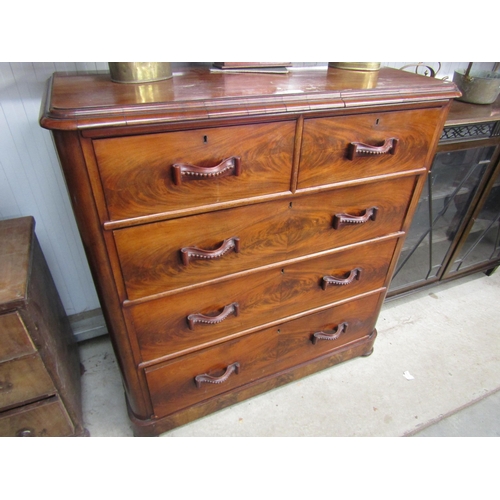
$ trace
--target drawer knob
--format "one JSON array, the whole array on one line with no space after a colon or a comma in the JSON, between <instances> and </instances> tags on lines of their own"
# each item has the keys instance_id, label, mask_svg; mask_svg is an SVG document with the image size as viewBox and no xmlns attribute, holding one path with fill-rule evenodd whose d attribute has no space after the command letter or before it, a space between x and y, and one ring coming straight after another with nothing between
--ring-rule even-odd
<instances>
[{"instance_id":1,"label":"drawer knob","mask_svg":"<svg viewBox=\"0 0 500 500\"><path fill-rule=\"evenodd\" d=\"M351 160L358 156L365 156L376 155L389 154L394 155L397 149L398 139L394 138L390 138L385 140L384 144L380 146L375 146L359 142L353 142L349 144L348 153L348 159Z\"/></svg>"},{"instance_id":2,"label":"drawer knob","mask_svg":"<svg viewBox=\"0 0 500 500\"><path fill-rule=\"evenodd\" d=\"M35 437L35 433L33 429L27 428L23 428L25 429L20 429L20 430L16 432L16 436L19 437Z\"/></svg>"},{"instance_id":3,"label":"drawer knob","mask_svg":"<svg viewBox=\"0 0 500 500\"><path fill-rule=\"evenodd\" d=\"M352 283L356 280L360 279L361 272L361 268L355 268L349 272L347 277L323 276L322 281L322 285L323 291L330 285L339 286L343 286L348 285Z\"/></svg>"},{"instance_id":4,"label":"drawer knob","mask_svg":"<svg viewBox=\"0 0 500 500\"><path fill-rule=\"evenodd\" d=\"M238 177L241 173L241 158L234 156L223 160L222 162L215 166L211 167L201 167L186 163L177 163L172 166L172 172L174 184L179 185L184 181L205 179L208 180L233 175Z\"/></svg>"},{"instance_id":5,"label":"drawer knob","mask_svg":"<svg viewBox=\"0 0 500 500\"><path fill-rule=\"evenodd\" d=\"M201 374L196 376L195 379L196 386L199 388L201 387L202 383L220 384L228 380L228 379L233 373L238 374L240 370L240 366L238 362L234 362L236 363L231 364L226 368L225 372L222 376L218 377L211 376L207 374Z\"/></svg>"},{"instance_id":6,"label":"drawer knob","mask_svg":"<svg viewBox=\"0 0 500 500\"><path fill-rule=\"evenodd\" d=\"M188 324L190 329L193 330L196 323L209 324L211 325L220 323L226 319L231 315L238 316L239 312L239 306L236 302L225 306L222 312L216 316L210 316L198 313L194 314L190 314L187 318Z\"/></svg>"},{"instance_id":7,"label":"drawer knob","mask_svg":"<svg viewBox=\"0 0 500 500\"><path fill-rule=\"evenodd\" d=\"M344 323L339 324L335 329L324 331L317 332L313 334L311 340L314 345L320 340L335 340L339 338L342 334L346 332L348 324L347 322L342 322Z\"/></svg>"},{"instance_id":8,"label":"drawer knob","mask_svg":"<svg viewBox=\"0 0 500 500\"><path fill-rule=\"evenodd\" d=\"M191 260L204 259L211 260L220 258L233 249L235 253L238 253L240 249L240 240L236 236L223 241L220 247L214 250L206 250L195 246L185 247L181 249L182 263L187 266Z\"/></svg>"},{"instance_id":9,"label":"drawer knob","mask_svg":"<svg viewBox=\"0 0 500 500\"><path fill-rule=\"evenodd\" d=\"M361 224L365 223L370 220L375 221L378 209L377 207L371 207L366 209L364 214L360 216L351 215L346 213L342 213L336 214L333 218L333 228L338 229L345 225L351 225Z\"/></svg>"}]
</instances>

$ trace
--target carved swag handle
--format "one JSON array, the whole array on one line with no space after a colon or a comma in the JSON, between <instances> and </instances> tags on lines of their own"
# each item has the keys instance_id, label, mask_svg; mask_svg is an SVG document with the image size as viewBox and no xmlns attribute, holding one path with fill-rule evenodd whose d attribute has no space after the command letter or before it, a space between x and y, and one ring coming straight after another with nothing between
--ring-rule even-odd
<instances>
[{"instance_id":1,"label":"carved swag handle","mask_svg":"<svg viewBox=\"0 0 500 500\"><path fill-rule=\"evenodd\" d=\"M220 384L228 380L228 379L233 373L238 374L240 370L240 366L238 362L234 362L236 363L231 364L226 368L225 372L222 376L218 377L211 376L207 374L201 374L196 376L195 379L196 386L199 388L201 387L202 383Z\"/></svg>"},{"instance_id":2,"label":"carved swag handle","mask_svg":"<svg viewBox=\"0 0 500 500\"><path fill-rule=\"evenodd\" d=\"M236 253L238 253L240 249L240 241L238 237L233 237L223 241L223 242L216 250L206 250L195 246L185 247L180 250L182 258L183 264L187 266L191 260L195 259L200 260L206 259L209 260L218 259L222 257L227 253L232 250Z\"/></svg>"},{"instance_id":3,"label":"carved swag handle","mask_svg":"<svg viewBox=\"0 0 500 500\"><path fill-rule=\"evenodd\" d=\"M339 338L342 334L346 332L348 324L347 322L340 323L335 329L325 331L315 332L312 336L311 340L314 345L320 340L335 340Z\"/></svg>"},{"instance_id":4,"label":"carved swag handle","mask_svg":"<svg viewBox=\"0 0 500 500\"><path fill-rule=\"evenodd\" d=\"M385 140L384 144L380 146L375 146L364 143L358 142L353 142L349 144L348 153L348 159L353 160L358 156L363 156L378 155L389 154L394 155L397 149L398 139L394 138L390 138Z\"/></svg>"},{"instance_id":5,"label":"carved swag handle","mask_svg":"<svg viewBox=\"0 0 500 500\"><path fill-rule=\"evenodd\" d=\"M183 181L198 180L203 179L208 180L232 175L239 176L241 172L241 161L240 157L233 156L223 160L222 162L215 166L211 167L202 167L186 163L177 163L172 166L172 173L174 184L179 186Z\"/></svg>"}]
</instances>

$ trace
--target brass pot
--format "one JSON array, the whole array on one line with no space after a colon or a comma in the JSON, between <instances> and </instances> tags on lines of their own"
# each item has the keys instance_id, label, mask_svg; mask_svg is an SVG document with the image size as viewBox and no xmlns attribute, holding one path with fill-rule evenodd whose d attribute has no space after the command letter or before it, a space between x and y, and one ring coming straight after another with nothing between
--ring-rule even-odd
<instances>
[{"instance_id":1,"label":"brass pot","mask_svg":"<svg viewBox=\"0 0 500 500\"><path fill-rule=\"evenodd\" d=\"M110 71L111 81L119 83L142 83L159 81L172 78L171 66L170 62L110 62L108 63Z\"/></svg>"},{"instance_id":2,"label":"brass pot","mask_svg":"<svg viewBox=\"0 0 500 500\"><path fill-rule=\"evenodd\" d=\"M380 68L381 62L328 62L329 67L341 69L361 71L378 71Z\"/></svg>"}]
</instances>

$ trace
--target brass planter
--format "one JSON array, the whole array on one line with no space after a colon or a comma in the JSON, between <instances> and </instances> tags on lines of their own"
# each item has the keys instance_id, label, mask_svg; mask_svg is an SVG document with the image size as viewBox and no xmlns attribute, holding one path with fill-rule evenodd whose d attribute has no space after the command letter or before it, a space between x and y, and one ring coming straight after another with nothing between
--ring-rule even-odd
<instances>
[{"instance_id":1,"label":"brass planter","mask_svg":"<svg viewBox=\"0 0 500 500\"><path fill-rule=\"evenodd\" d=\"M361 71L378 71L380 68L381 62L328 62L329 67L341 69Z\"/></svg>"},{"instance_id":2,"label":"brass planter","mask_svg":"<svg viewBox=\"0 0 500 500\"><path fill-rule=\"evenodd\" d=\"M170 62L110 62L108 63L110 71L111 81L119 83L141 83L154 82L168 79L172 77L171 65Z\"/></svg>"}]
</instances>

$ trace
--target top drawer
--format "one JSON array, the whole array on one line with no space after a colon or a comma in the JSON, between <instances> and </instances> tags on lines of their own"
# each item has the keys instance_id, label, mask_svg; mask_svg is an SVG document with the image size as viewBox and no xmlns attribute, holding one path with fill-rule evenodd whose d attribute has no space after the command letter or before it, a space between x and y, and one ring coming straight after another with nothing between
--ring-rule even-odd
<instances>
[{"instance_id":1,"label":"top drawer","mask_svg":"<svg viewBox=\"0 0 500 500\"><path fill-rule=\"evenodd\" d=\"M431 145L436 127L441 117L441 108L417 110L310 119L305 120L298 184L299 189L415 169L423 167Z\"/></svg>"},{"instance_id":2,"label":"top drawer","mask_svg":"<svg viewBox=\"0 0 500 500\"><path fill-rule=\"evenodd\" d=\"M116 220L231 201L241 199L290 191L295 129L295 122L285 122L204 129L95 140L94 146L110 220Z\"/></svg>"}]
</instances>

